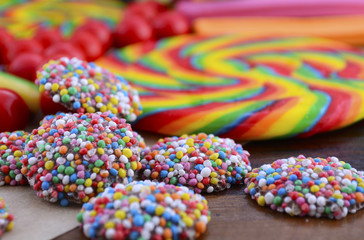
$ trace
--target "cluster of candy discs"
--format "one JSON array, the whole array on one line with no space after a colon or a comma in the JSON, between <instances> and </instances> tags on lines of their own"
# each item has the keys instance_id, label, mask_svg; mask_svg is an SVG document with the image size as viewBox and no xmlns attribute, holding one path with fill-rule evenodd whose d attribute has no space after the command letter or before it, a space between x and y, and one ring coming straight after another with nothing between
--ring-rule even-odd
<instances>
[{"instance_id":1,"label":"cluster of candy discs","mask_svg":"<svg viewBox=\"0 0 364 240\"><path fill-rule=\"evenodd\" d=\"M0 238L5 230L6 231L13 229L13 220L14 218L12 214L8 213L8 211L5 203L3 199L1 197L0 200Z\"/></svg>"},{"instance_id":2,"label":"cluster of candy discs","mask_svg":"<svg viewBox=\"0 0 364 240\"><path fill-rule=\"evenodd\" d=\"M296 158L280 159L275 161L271 164L266 164L258 168L252 170L247 176L245 182L247 185L245 192L250 194L253 199L255 199L260 206L267 206L280 212L285 212L292 216L302 216L325 217L332 219L340 219L346 216L348 212L353 213L360 209L364 206L364 185L363 178L364 172L358 171L350 166L350 164L340 161L335 157L330 157L326 159L320 158L307 158L301 155Z\"/></svg>"},{"instance_id":3,"label":"cluster of candy discs","mask_svg":"<svg viewBox=\"0 0 364 240\"><path fill-rule=\"evenodd\" d=\"M4 132L0 133L0 186L5 185L23 185L27 183L26 179L23 176L21 172L22 165L19 159L22 157L22 153L25 145L25 141L28 135L28 132L19 131L14 132Z\"/></svg>"},{"instance_id":4,"label":"cluster of candy discs","mask_svg":"<svg viewBox=\"0 0 364 240\"><path fill-rule=\"evenodd\" d=\"M102 193L88 202L84 204L77 219L82 223L83 230L86 236L94 239L98 238L115 239L193 239L198 237L205 232L207 223L210 221L210 213L208 209L207 202L203 196L197 194L185 187L180 187L163 183L157 183L149 181L133 182L128 185L118 184L113 188L108 188Z\"/></svg>"},{"instance_id":5,"label":"cluster of candy discs","mask_svg":"<svg viewBox=\"0 0 364 240\"><path fill-rule=\"evenodd\" d=\"M250 156L248 152L244 150L240 144L236 144L232 139L226 138L220 138L211 134L207 135L203 133L199 133L201 134L188 136L184 135L180 137L169 137L162 139L150 149L143 151L141 162L143 173L141 178L170 184L187 186L192 189L197 193L205 192L209 193L223 190L230 187L233 184L237 184L242 183L246 175L251 169L248 157Z\"/></svg>"},{"instance_id":6,"label":"cluster of candy discs","mask_svg":"<svg viewBox=\"0 0 364 240\"><path fill-rule=\"evenodd\" d=\"M52 98L54 102L64 105L67 109L81 113L89 112L89 113L110 111L119 117L123 117L130 121L134 121L141 112L142 108L140 102L138 92L132 88L123 78L112 73L92 63L88 63L75 58L69 59L64 57L56 61L52 60L48 63L44 65L38 73L36 82L39 86L39 90L47 96Z\"/></svg>"},{"instance_id":7,"label":"cluster of candy discs","mask_svg":"<svg viewBox=\"0 0 364 240\"><path fill-rule=\"evenodd\" d=\"M135 179L135 171L141 169L140 158L140 145L137 133L133 132L130 125L125 121L108 112L102 113L82 113L68 114L62 113L55 116L46 116L39 129L34 129L28 138L24 150L24 155L21 161L23 165L22 172L28 179L30 184L37 192L38 196L52 202L59 200L62 206L66 206L71 201L79 203L86 202L98 193L115 183L122 183L126 184Z\"/></svg>"}]
</instances>

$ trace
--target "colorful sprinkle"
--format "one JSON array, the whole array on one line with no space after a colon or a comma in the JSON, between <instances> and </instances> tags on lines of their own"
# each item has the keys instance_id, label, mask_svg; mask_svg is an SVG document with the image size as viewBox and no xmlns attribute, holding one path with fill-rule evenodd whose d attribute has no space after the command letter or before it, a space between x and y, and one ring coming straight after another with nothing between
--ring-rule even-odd
<instances>
[{"instance_id":1,"label":"colorful sprinkle","mask_svg":"<svg viewBox=\"0 0 364 240\"><path fill-rule=\"evenodd\" d=\"M199 194L197 194L185 187L180 187L163 183L157 183L149 181L142 182L133 182L127 185L118 184L113 188L106 188L104 192L93 198L89 202L84 204L77 218L80 223L85 235L90 238L94 239L98 238L113 239L190 239L197 238L203 234L210 219L210 212L205 198Z\"/></svg>"},{"instance_id":2,"label":"colorful sprinkle","mask_svg":"<svg viewBox=\"0 0 364 240\"><path fill-rule=\"evenodd\" d=\"M12 214L8 213L7 207L3 199L1 197L0 200L0 237L2 237L3 233L6 231L10 231L13 227L14 224L13 221L14 218Z\"/></svg>"},{"instance_id":3,"label":"colorful sprinkle","mask_svg":"<svg viewBox=\"0 0 364 240\"><path fill-rule=\"evenodd\" d=\"M26 178L24 178L21 172L22 165L19 159L22 157L26 139L29 133L22 131L18 131L14 132L6 132L0 133L0 186L5 185L25 185L27 182Z\"/></svg>"},{"instance_id":4,"label":"colorful sprinkle","mask_svg":"<svg viewBox=\"0 0 364 240\"><path fill-rule=\"evenodd\" d=\"M251 170L249 159L250 154L242 148L241 144L236 144L232 139L224 138L220 138L211 134L199 133L201 134L188 136L184 135L180 137L169 137L159 140L158 143L151 148L146 148L142 153L142 179L146 179L181 186L186 186L198 193L205 192L210 193L224 190L234 184L241 184L248 171Z\"/></svg>"},{"instance_id":5,"label":"colorful sprinkle","mask_svg":"<svg viewBox=\"0 0 364 240\"><path fill-rule=\"evenodd\" d=\"M138 136L131 128L130 124L126 123L125 119L120 119L108 112L99 113L73 114L67 114L61 113L55 116L46 116L38 129L34 129L27 139L24 151L24 155L21 161L23 165L22 172L28 179L30 184L37 192L38 196L53 203L59 200L62 206L67 206L69 201L80 203L86 202L92 197L114 183L129 183L136 177L135 172L141 169L140 158L140 150ZM123 140L126 136L129 140L127 143Z\"/></svg>"},{"instance_id":6,"label":"colorful sprinkle","mask_svg":"<svg viewBox=\"0 0 364 240\"><path fill-rule=\"evenodd\" d=\"M41 92L53 99L53 101L61 104L70 110L80 113L88 112L93 113L99 111L104 112L108 110L119 117L124 117L129 121L134 121L142 110L139 99L138 92L132 88L122 77L115 75L110 72L99 67L93 63L89 63L76 59L61 58L60 60L52 60L48 63L44 65L38 73L36 82L39 86Z\"/></svg>"},{"instance_id":7,"label":"colorful sprinkle","mask_svg":"<svg viewBox=\"0 0 364 240\"><path fill-rule=\"evenodd\" d=\"M247 187L243 190L258 202L259 206L267 206L274 210L281 212L285 212L292 216L326 217L332 219L339 219L343 218L349 213L353 213L364 207L364 184L363 180L364 172L358 171L347 163L340 161L335 157L330 157L326 159L320 158L307 158L301 155L296 158L280 159L275 161L271 164L266 164L249 172L245 181Z\"/></svg>"}]
</instances>

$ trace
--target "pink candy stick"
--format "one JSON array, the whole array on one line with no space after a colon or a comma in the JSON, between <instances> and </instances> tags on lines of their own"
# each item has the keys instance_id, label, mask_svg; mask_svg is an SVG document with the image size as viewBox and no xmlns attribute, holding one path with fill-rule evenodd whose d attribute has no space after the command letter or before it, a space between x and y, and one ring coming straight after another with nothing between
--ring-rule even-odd
<instances>
[{"instance_id":1,"label":"pink candy stick","mask_svg":"<svg viewBox=\"0 0 364 240\"><path fill-rule=\"evenodd\" d=\"M296 1L288 0L241 0L239 1L234 0L230 1L208 2L199 3L189 2L179 2L176 9L192 20L199 17L212 17L235 16L286 16L297 17L320 16L339 15L364 14L364 0L358 0L294 0Z\"/></svg>"}]
</instances>

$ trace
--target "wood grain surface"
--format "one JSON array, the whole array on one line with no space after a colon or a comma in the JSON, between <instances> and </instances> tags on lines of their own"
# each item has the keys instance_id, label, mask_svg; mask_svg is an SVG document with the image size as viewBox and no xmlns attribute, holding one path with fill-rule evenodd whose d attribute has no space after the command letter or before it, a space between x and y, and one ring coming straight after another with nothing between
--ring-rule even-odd
<instances>
[{"instance_id":1,"label":"wood grain surface","mask_svg":"<svg viewBox=\"0 0 364 240\"><path fill-rule=\"evenodd\" d=\"M250 197L243 193L243 186L237 186L220 193L206 195L211 213L211 221L206 232L201 239L252 239L256 240L265 239L283 240L316 239L348 239L356 240L364 239L364 210L360 211L355 214L350 214L345 218L341 220L336 220L309 218L291 217L286 214L275 212L268 208L259 207ZM350 127L304 139L294 139L248 142L244 145L244 149L248 150L251 154L251 162L253 167L257 167L265 163L269 163L279 158L284 158L301 154L307 157L322 157L335 156L342 160L347 162L357 169L364 169L364 120ZM79 227L75 227L74 229L54 239L58 240L81 239L86 239Z\"/></svg>"}]
</instances>

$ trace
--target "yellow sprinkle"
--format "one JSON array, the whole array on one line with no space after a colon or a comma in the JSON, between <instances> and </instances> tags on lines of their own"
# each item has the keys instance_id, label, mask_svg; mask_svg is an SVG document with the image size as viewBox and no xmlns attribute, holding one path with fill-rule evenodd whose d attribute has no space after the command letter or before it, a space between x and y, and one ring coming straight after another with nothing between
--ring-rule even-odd
<instances>
[{"instance_id":1,"label":"yellow sprinkle","mask_svg":"<svg viewBox=\"0 0 364 240\"><path fill-rule=\"evenodd\" d=\"M126 136L125 137L124 136L122 140L126 143L130 142L130 137Z\"/></svg>"},{"instance_id":2,"label":"yellow sprinkle","mask_svg":"<svg viewBox=\"0 0 364 240\"><path fill-rule=\"evenodd\" d=\"M204 142L203 146L205 146L208 150L211 146L211 143L209 142Z\"/></svg>"},{"instance_id":3,"label":"yellow sprinkle","mask_svg":"<svg viewBox=\"0 0 364 240\"><path fill-rule=\"evenodd\" d=\"M102 101L102 97L101 96L97 96L96 95L95 100L97 103L101 103Z\"/></svg>"},{"instance_id":4,"label":"yellow sprinkle","mask_svg":"<svg viewBox=\"0 0 364 240\"><path fill-rule=\"evenodd\" d=\"M51 89L53 92L57 92L59 88L59 84L55 83L53 85L52 83Z\"/></svg>"},{"instance_id":5,"label":"yellow sprinkle","mask_svg":"<svg viewBox=\"0 0 364 240\"><path fill-rule=\"evenodd\" d=\"M132 160L131 165L132 170L136 170L137 168L137 164L134 160L133 162Z\"/></svg>"},{"instance_id":6,"label":"yellow sprinkle","mask_svg":"<svg viewBox=\"0 0 364 240\"><path fill-rule=\"evenodd\" d=\"M54 165L53 161L47 161L45 164L45 168L48 170L52 170Z\"/></svg>"},{"instance_id":7,"label":"yellow sprinkle","mask_svg":"<svg viewBox=\"0 0 364 240\"><path fill-rule=\"evenodd\" d=\"M210 183L214 185L217 185L218 183L218 179L216 178L211 178Z\"/></svg>"},{"instance_id":8,"label":"yellow sprinkle","mask_svg":"<svg viewBox=\"0 0 364 240\"><path fill-rule=\"evenodd\" d=\"M194 214L197 219L200 218L201 214L200 210L196 209L194 210Z\"/></svg>"},{"instance_id":9,"label":"yellow sprinkle","mask_svg":"<svg viewBox=\"0 0 364 240\"><path fill-rule=\"evenodd\" d=\"M191 154L194 150L195 152L195 148L194 147L190 147L187 149L187 153Z\"/></svg>"},{"instance_id":10,"label":"yellow sprinkle","mask_svg":"<svg viewBox=\"0 0 364 240\"><path fill-rule=\"evenodd\" d=\"M123 155L124 155L128 158L130 158L132 155L132 151L130 149L124 148L123 151Z\"/></svg>"},{"instance_id":11,"label":"yellow sprinkle","mask_svg":"<svg viewBox=\"0 0 364 240\"><path fill-rule=\"evenodd\" d=\"M258 204L258 205L263 206L265 206L265 200L264 196L259 196L257 200Z\"/></svg>"},{"instance_id":12,"label":"yellow sprinkle","mask_svg":"<svg viewBox=\"0 0 364 240\"><path fill-rule=\"evenodd\" d=\"M138 202L139 202L139 199L135 196L130 196L129 199L129 203Z\"/></svg>"},{"instance_id":13,"label":"yellow sprinkle","mask_svg":"<svg viewBox=\"0 0 364 240\"><path fill-rule=\"evenodd\" d=\"M115 217L122 220L126 217L126 213L125 212L121 210L117 210L115 213Z\"/></svg>"},{"instance_id":14,"label":"yellow sprinkle","mask_svg":"<svg viewBox=\"0 0 364 240\"><path fill-rule=\"evenodd\" d=\"M190 198L189 194L187 193L183 193L181 196L182 200L187 200L187 202Z\"/></svg>"},{"instance_id":15,"label":"yellow sprinkle","mask_svg":"<svg viewBox=\"0 0 364 240\"><path fill-rule=\"evenodd\" d=\"M155 213L158 217L159 216L163 214L164 212L164 207L162 206L158 206L157 208L156 206Z\"/></svg>"},{"instance_id":16,"label":"yellow sprinkle","mask_svg":"<svg viewBox=\"0 0 364 240\"><path fill-rule=\"evenodd\" d=\"M210 176L214 178L217 177L218 174L215 172L211 172Z\"/></svg>"},{"instance_id":17,"label":"yellow sprinkle","mask_svg":"<svg viewBox=\"0 0 364 240\"><path fill-rule=\"evenodd\" d=\"M339 193L335 193L331 196L337 199L343 199L343 195Z\"/></svg>"},{"instance_id":18,"label":"yellow sprinkle","mask_svg":"<svg viewBox=\"0 0 364 240\"><path fill-rule=\"evenodd\" d=\"M319 191L320 190L319 186L315 185L313 185L313 187L312 185L310 189L311 191L311 192L315 193Z\"/></svg>"},{"instance_id":19,"label":"yellow sprinkle","mask_svg":"<svg viewBox=\"0 0 364 240\"><path fill-rule=\"evenodd\" d=\"M85 184L84 182L85 187L90 187L92 185L92 181L89 177L87 180L86 178Z\"/></svg>"},{"instance_id":20,"label":"yellow sprinkle","mask_svg":"<svg viewBox=\"0 0 364 240\"><path fill-rule=\"evenodd\" d=\"M218 159L219 155L218 153L215 153L211 154L209 158L212 160L214 160Z\"/></svg>"},{"instance_id":21,"label":"yellow sprinkle","mask_svg":"<svg viewBox=\"0 0 364 240\"><path fill-rule=\"evenodd\" d=\"M220 166L222 165L222 160L221 159L217 159L216 161L215 159L216 164Z\"/></svg>"},{"instance_id":22,"label":"yellow sprinkle","mask_svg":"<svg viewBox=\"0 0 364 240\"><path fill-rule=\"evenodd\" d=\"M125 170L120 168L118 172L118 174L121 178L125 178L126 176L126 171Z\"/></svg>"},{"instance_id":23,"label":"yellow sprinkle","mask_svg":"<svg viewBox=\"0 0 364 240\"><path fill-rule=\"evenodd\" d=\"M66 89L62 89L60 92L61 97L62 96L68 94L68 90Z\"/></svg>"},{"instance_id":24,"label":"yellow sprinkle","mask_svg":"<svg viewBox=\"0 0 364 240\"><path fill-rule=\"evenodd\" d=\"M176 156L179 160L180 159L183 157L183 152L182 151L178 151L176 154Z\"/></svg>"},{"instance_id":25,"label":"yellow sprinkle","mask_svg":"<svg viewBox=\"0 0 364 240\"><path fill-rule=\"evenodd\" d=\"M112 104L117 105L118 104L118 100L114 97L113 96L110 100Z\"/></svg>"},{"instance_id":26,"label":"yellow sprinkle","mask_svg":"<svg viewBox=\"0 0 364 240\"><path fill-rule=\"evenodd\" d=\"M115 227L115 223L111 221L109 221L105 223L104 226L106 229L114 228Z\"/></svg>"},{"instance_id":27,"label":"yellow sprinkle","mask_svg":"<svg viewBox=\"0 0 364 240\"><path fill-rule=\"evenodd\" d=\"M96 111L94 107L88 106L90 107L87 107L86 111L90 113L95 113Z\"/></svg>"},{"instance_id":28,"label":"yellow sprinkle","mask_svg":"<svg viewBox=\"0 0 364 240\"><path fill-rule=\"evenodd\" d=\"M22 156L22 152L20 150L16 150L14 153L14 156L17 157L21 157Z\"/></svg>"},{"instance_id":29,"label":"yellow sprinkle","mask_svg":"<svg viewBox=\"0 0 364 240\"><path fill-rule=\"evenodd\" d=\"M189 217L187 216L183 218L183 222L185 223L187 227L192 227L193 223L193 220Z\"/></svg>"},{"instance_id":30,"label":"yellow sprinkle","mask_svg":"<svg viewBox=\"0 0 364 240\"><path fill-rule=\"evenodd\" d=\"M100 168L96 167L94 167L93 170L93 172L98 173L100 172Z\"/></svg>"},{"instance_id":31,"label":"yellow sprinkle","mask_svg":"<svg viewBox=\"0 0 364 240\"><path fill-rule=\"evenodd\" d=\"M104 153L104 149L102 148L98 148L97 150L99 155L105 154Z\"/></svg>"}]
</instances>

